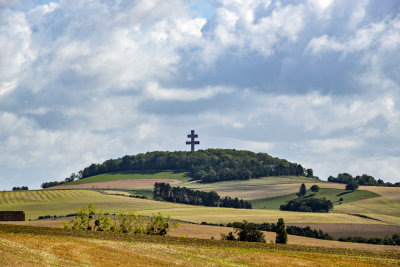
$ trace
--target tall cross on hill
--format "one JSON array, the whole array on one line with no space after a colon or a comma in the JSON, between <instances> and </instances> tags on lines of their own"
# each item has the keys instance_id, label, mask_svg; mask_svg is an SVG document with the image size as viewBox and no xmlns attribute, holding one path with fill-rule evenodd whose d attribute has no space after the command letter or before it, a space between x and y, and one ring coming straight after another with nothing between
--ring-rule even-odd
<instances>
[{"instance_id":1,"label":"tall cross on hill","mask_svg":"<svg viewBox=\"0 0 400 267\"><path fill-rule=\"evenodd\" d=\"M197 133L196 135L194 130L191 130L191 134L186 136L192 140L190 141L186 141L187 146L189 143L191 146L191 151L194 151L195 149L195 145L201 144L200 143L200 141L195 141L195 138L198 138L198 134Z\"/></svg>"}]
</instances>

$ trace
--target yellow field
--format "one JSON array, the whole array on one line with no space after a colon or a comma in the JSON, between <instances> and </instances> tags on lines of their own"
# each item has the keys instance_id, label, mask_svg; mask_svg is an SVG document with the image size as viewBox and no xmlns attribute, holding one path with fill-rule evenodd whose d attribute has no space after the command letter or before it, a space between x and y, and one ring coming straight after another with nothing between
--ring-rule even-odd
<instances>
[{"instance_id":1,"label":"yellow field","mask_svg":"<svg viewBox=\"0 0 400 267\"><path fill-rule=\"evenodd\" d=\"M217 241L168 237L149 237L138 235L94 233L89 237L84 237L86 233L82 231L63 233L56 231L52 234L45 231L42 235L35 230L33 232L25 231L9 232L3 227L0 233L0 265L22 266L46 266L50 265L67 266L89 265L100 266L169 266L173 265L182 266L202 266L206 265L225 266L343 266L394 266L400 264L400 253L396 252L364 251L335 248L329 248L286 245L276 245L242 242Z\"/></svg>"},{"instance_id":2,"label":"yellow field","mask_svg":"<svg viewBox=\"0 0 400 267\"><path fill-rule=\"evenodd\" d=\"M396 246L378 245L357 243L341 242L328 240L324 240L292 235L288 235L288 244L297 245L318 246L332 248L343 248L367 250L388 251L400 252L400 246ZM230 232L234 232L234 228L208 225L204 225L188 223L180 223L178 228L174 229L168 234L169 236L194 238L205 239L213 239L217 240L221 239L221 234L227 234ZM63 222L67 219L51 219L49 220L28 221L22 222L7 222L7 224L20 225L57 228L63 228L62 220ZM274 232L268 232L264 231L265 239L267 243L274 242L276 235Z\"/></svg>"}]
</instances>

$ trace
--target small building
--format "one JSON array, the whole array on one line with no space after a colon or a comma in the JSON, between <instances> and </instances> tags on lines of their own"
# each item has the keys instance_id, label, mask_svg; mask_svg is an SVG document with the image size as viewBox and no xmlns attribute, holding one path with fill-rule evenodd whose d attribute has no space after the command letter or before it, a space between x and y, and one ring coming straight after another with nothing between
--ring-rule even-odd
<instances>
[{"instance_id":1,"label":"small building","mask_svg":"<svg viewBox=\"0 0 400 267\"><path fill-rule=\"evenodd\" d=\"M25 213L22 211L0 211L0 221L25 221Z\"/></svg>"}]
</instances>

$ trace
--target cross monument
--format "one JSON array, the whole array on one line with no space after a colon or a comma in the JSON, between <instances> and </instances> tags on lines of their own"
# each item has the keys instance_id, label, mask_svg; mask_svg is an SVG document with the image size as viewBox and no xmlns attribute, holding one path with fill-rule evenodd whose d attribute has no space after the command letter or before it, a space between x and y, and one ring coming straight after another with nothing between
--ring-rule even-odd
<instances>
[{"instance_id":1,"label":"cross monument","mask_svg":"<svg viewBox=\"0 0 400 267\"><path fill-rule=\"evenodd\" d=\"M191 147L191 151L194 151L195 149L195 145L199 145L200 143L200 141L195 141L195 138L198 138L198 134L197 133L196 135L194 130L191 130L191 134L186 136L192 140L190 141L186 141L186 144L189 145L190 143Z\"/></svg>"}]
</instances>

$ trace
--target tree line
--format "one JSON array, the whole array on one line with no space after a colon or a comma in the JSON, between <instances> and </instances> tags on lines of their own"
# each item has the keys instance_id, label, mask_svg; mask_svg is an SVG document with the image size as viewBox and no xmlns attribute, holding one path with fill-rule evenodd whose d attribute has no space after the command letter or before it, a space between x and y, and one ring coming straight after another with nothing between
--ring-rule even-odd
<instances>
[{"instance_id":1,"label":"tree line","mask_svg":"<svg viewBox=\"0 0 400 267\"><path fill-rule=\"evenodd\" d=\"M226 235L221 233L222 240L236 241L257 242L266 242L264 234L261 231L265 229L260 229L260 225L248 222L244 220L243 222L235 222L227 226L235 228L235 234L232 232ZM279 218L277 223L274 228L274 232L276 232L276 236L275 243L278 244L287 244L288 239L287 234L285 223L283 218ZM237 237L234 237L236 233Z\"/></svg>"},{"instance_id":2,"label":"tree line","mask_svg":"<svg viewBox=\"0 0 400 267\"><path fill-rule=\"evenodd\" d=\"M349 237L339 238L338 241L346 242L361 243L373 244L386 245L395 245L400 246L400 234L393 234L392 237L378 238L374 237L374 238L352 237Z\"/></svg>"},{"instance_id":3,"label":"tree line","mask_svg":"<svg viewBox=\"0 0 400 267\"><path fill-rule=\"evenodd\" d=\"M235 198L233 199L227 195L225 198L221 198L215 191L210 192L206 192L202 191L189 189L185 187L173 187L168 183L155 183L153 191L153 196L155 200L161 199L166 201L185 204L206 206L217 207L227 207L234 208L251 209L252 207L251 203L242 199Z\"/></svg>"},{"instance_id":4,"label":"tree line","mask_svg":"<svg viewBox=\"0 0 400 267\"><path fill-rule=\"evenodd\" d=\"M341 173L336 176L338 177L329 176L327 180L330 182L346 184L352 184L357 183L358 185L373 186L383 186L396 187L400 187L400 182L396 183L385 182L381 179L376 180L373 176L367 175L369 174L358 175L354 177L351 174L347 173Z\"/></svg>"},{"instance_id":5,"label":"tree line","mask_svg":"<svg viewBox=\"0 0 400 267\"><path fill-rule=\"evenodd\" d=\"M335 240L335 238L326 233L321 230L312 229L308 226L304 227L292 226L286 226L286 230L287 234L288 234L307 237L328 240ZM254 228L261 231L276 232L277 232L278 228L277 224L273 223L263 223L259 224L253 223L249 223L254 226ZM241 227L243 223L241 222L235 222L231 223L226 224L227 227L241 228Z\"/></svg>"},{"instance_id":6,"label":"tree line","mask_svg":"<svg viewBox=\"0 0 400 267\"><path fill-rule=\"evenodd\" d=\"M12 191L21 191L28 190L28 187L26 186L23 186L19 187L14 187L13 186Z\"/></svg>"},{"instance_id":7,"label":"tree line","mask_svg":"<svg viewBox=\"0 0 400 267\"><path fill-rule=\"evenodd\" d=\"M255 153L250 151L230 149L206 149L208 150L188 151L177 151L173 152L163 151L157 151L134 155L127 155L121 158L107 160L100 164L92 164L89 166L65 179L64 182L57 182L43 183L42 186L47 186L51 183L52 186L61 184L71 180L80 179L100 174L130 170L136 170L140 171L147 170L158 171L167 170L184 171L189 172L190 176L194 179L204 183L209 183L228 180L246 180L251 178L255 178L269 176L281 176L285 175L314 177L312 169L304 169L300 164L288 162L287 160L273 157L266 153Z\"/></svg>"}]
</instances>

